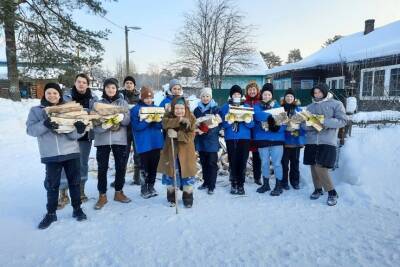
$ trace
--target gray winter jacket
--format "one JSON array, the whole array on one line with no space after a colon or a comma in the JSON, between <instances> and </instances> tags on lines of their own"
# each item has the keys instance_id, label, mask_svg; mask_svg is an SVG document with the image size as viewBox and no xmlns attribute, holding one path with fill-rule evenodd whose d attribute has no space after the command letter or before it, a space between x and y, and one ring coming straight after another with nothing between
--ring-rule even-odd
<instances>
[{"instance_id":1,"label":"gray winter jacket","mask_svg":"<svg viewBox=\"0 0 400 267\"><path fill-rule=\"evenodd\" d=\"M42 160L42 162L46 162L48 158L55 158L48 161L59 161L56 159L68 159L62 156L67 156L73 154L77 154L78 159L80 154L79 145L77 139L83 135L77 133L76 128L72 133L58 134L50 130L42 124L46 120L47 116L44 110L44 106L36 106L31 108L26 122L27 134L31 136L36 137L38 142L40 155Z\"/></svg>"},{"instance_id":2,"label":"gray winter jacket","mask_svg":"<svg viewBox=\"0 0 400 267\"><path fill-rule=\"evenodd\" d=\"M307 106L307 110L314 114L320 115L324 115L324 122L323 124L324 128L319 132L312 127L305 127L306 131L306 144L323 144L335 146L337 145L337 140L338 130L346 125L348 119L343 105L340 101L333 99L330 92L326 98L318 102L314 102Z\"/></svg>"},{"instance_id":3,"label":"gray winter jacket","mask_svg":"<svg viewBox=\"0 0 400 267\"><path fill-rule=\"evenodd\" d=\"M124 114L124 117L120 124L120 128L116 131L113 131L109 129L102 129L101 125L94 127L95 138L94 139L94 146L111 145L127 145L127 127L130 127L130 120L129 107L127 102L121 97L116 100L112 102L104 98L97 102L109 104L126 107L127 113Z\"/></svg>"}]
</instances>

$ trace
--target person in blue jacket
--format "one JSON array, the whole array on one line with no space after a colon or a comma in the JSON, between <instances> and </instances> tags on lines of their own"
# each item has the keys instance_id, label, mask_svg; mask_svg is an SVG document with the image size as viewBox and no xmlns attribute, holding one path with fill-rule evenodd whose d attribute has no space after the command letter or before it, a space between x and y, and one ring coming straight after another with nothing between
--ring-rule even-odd
<instances>
[{"instance_id":1,"label":"person in blue jacket","mask_svg":"<svg viewBox=\"0 0 400 267\"><path fill-rule=\"evenodd\" d=\"M159 106L162 107L163 107L167 110L165 111L170 111L170 106L172 101L175 96L182 96L183 94L183 89L181 84L179 80L177 79L172 79L169 83L169 91L168 91L166 96L162 101Z\"/></svg>"},{"instance_id":2,"label":"person in blue jacket","mask_svg":"<svg viewBox=\"0 0 400 267\"><path fill-rule=\"evenodd\" d=\"M218 126L210 129L206 123L200 123L196 131L195 144L196 150L198 151L202 168L203 180L203 184L198 188L199 190L208 189L208 194L213 194L215 187L218 169L218 151L220 147L219 142L219 134L220 126ZM214 115L219 117L219 109L214 99L212 99L212 88L202 88L200 95L201 100L198 104L194 111L195 118L200 118L209 115Z\"/></svg>"},{"instance_id":3,"label":"person in blue jacket","mask_svg":"<svg viewBox=\"0 0 400 267\"><path fill-rule=\"evenodd\" d=\"M161 122L152 122L151 120L147 119L141 121L139 117L140 111L142 107L155 107L153 100L154 100L154 92L150 87L144 86L141 89L140 100L136 106L131 109L131 125L137 151L140 157L140 172L141 192L141 196L146 199L152 197L157 196L158 194L154 187L157 172L157 168L160 158L160 151L163 147L163 141L162 126Z\"/></svg>"},{"instance_id":4,"label":"person in blue jacket","mask_svg":"<svg viewBox=\"0 0 400 267\"><path fill-rule=\"evenodd\" d=\"M253 136L259 150L262 163L263 185L257 189L257 193L264 193L270 190L269 180L270 172L270 163L272 160L276 182L275 187L271 192L271 196L279 196L282 192L282 168L281 161L283 153L283 147L285 139L284 133L285 127L276 124L276 122L273 117L267 110L280 107L279 103L273 99L273 86L271 83L267 83L262 87L261 94L261 102L254 106L254 115L255 123Z\"/></svg>"},{"instance_id":5,"label":"person in blue jacket","mask_svg":"<svg viewBox=\"0 0 400 267\"><path fill-rule=\"evenodd\" d=\"M248 160L251 135L251 130L254 126L253 115L250 120L238 122L229 123L225 117L229 112L230 106L243 107L248 107L250 106L244 103L243 94L241 87L237 85L233 85L230 90L230 97L227 103L221 108L220 113L222 120L222 126L224 130L224 135L227 148L230 174L231 188L230 194L244 195L245 193L244 186L247 160Z\"/></svg>"},{"instance_id":6,"label":"person in blue jacket","mask_svg":"<svg viewBox=\"0 0 400 267\"><path fill-rule=\"evenodd\" d=\"M296 190L300 189L299 185L300 173L299 169L299 165L300 149L304 146L305 142L305 130L298 125L292 125L296 127L287 127L285 131L285 142L282 160L281 160L283 172L282 186L284 190L289 190L289 180L291 186ZM290 120L291 117L297 112L301 111L301 108L299 107L300 103L296 98L293 90L289 88L285 93L281 104L284 108Z\"/></svg>"}]
</instances>

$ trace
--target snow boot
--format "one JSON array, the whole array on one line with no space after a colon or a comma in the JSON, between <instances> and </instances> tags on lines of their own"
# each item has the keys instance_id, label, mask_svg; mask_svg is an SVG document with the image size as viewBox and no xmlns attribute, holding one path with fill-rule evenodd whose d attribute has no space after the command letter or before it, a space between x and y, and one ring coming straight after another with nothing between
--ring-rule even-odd
<instances>
[{"instance_id":1,"label":"snow boot","mask_svg":"<svg viewBox=\"0 0 400 267\"><path fill-rule=\"evenodd\" d=\"M238 188L236 184L234 183L232 183L231 186L230 194L236 195L237 193L238 195Z\"/></svg>"},{"instance_id":2,"label":"snow boot","mask_svg":"<svg viewBox=\"0 0 400 267\"><path fill-rule=\"evenodd\" d=\"M255 184L260 185L262 185L260 177L258 177L254 178L254 180Z\"/></svg>"},{"instance_id":3,"label":"snow boot","mask_svg":"<svg viewBox=\"0 0 400 267\"><path fill-rule=\"evenodd\" d=\"M183 191L182 197L183 203L186 208L191 208L193 204L193 192L187 192Z\"/></svg>"},{"instance_id":4,"label":"snow boot","mask_svg":"<svg viewBox=\"0 0 400 267\"><path fill-rule=\"evenodd\" d=\"M315 200L319 198L319 197L323 195L323 190L321 189L315 189L313 193L310 195L310 199Z\"/></svg>"},{"instance_id":5,"label":"snow boot","mask_svg":"<svg viewBox=\"0 0 400 267\"><path fill-rule=\"evenodd\" d=\"M124 194L122 190L120 191L116 191L114 197L114 201L117 201L123 203L127 203L131 202L131 199L129 198Z\"/></svg>"},{"instance_id":6,"label":"snow boot","mask_svg":"<svg viewBox=\"0 0 400 267\"><path fill-rule=\"evenodd\" d=\"M107 195L105 194L99 194L99 198L94 208L97 210L99 210L103 208L104 206L108 201L107 200Z\"/></svg>"},{"instance_id":7,"label":"snow boot","mask_svg":"<svg viewBox=\"0 0 400 267\"><path fill-rule=\"evenodd\" d=\"M141 185L140 180L140 170L136 165L134 168L134 173L133 180L130 185Z\"/></svg>"},{"instance_id":8,"label":"snow boot","mask_svg":"<svg viewBox=\"0 0 400 267\"><path fill-rule=\"evenodd\" d=\"M293 189L297 190L301 189L300 188L299 184L294 184L296 185L292 185Z\"/></svg>"},{"instance_id":9,"label":"snow boot","mask_svg":"<svg viewBox=\"0 0 400 267\"><path fill-rule=\"evenodd\" d=\"M270 195L273 196L278 196L283 193L282 185L282 181L277 179L276 178L276 183L274 188L271 192Z\"/></svg>"},{"instance_id":10,"label":"snow boot","mask_svg":"<svg viewBox=\"0 0 400 267\"><path fill-rule=\"evenodd\" d=\"M49 227L53 222L57 221L57 218L56 213L47 213L39 224L38 227L40 229L45 229Z\"/></svg>"},{"instance_id":11,"label":"snow boot","mask_svg":"<svg viewBox=\"0 0 400 267\"><path fill-rule=\"evenodd\" d=\"M70 200L68 194L68 189L61 189L59 192L59 196L57 209L59 210L64 208L64 207L70 203Z\"/></svg>"},{"instance_id":12,"label":"snow boot","mask_svg":"<svg viewBox=\"0 0 400 267\"><path fill-rule=\"evenodd\" d=\"M172 208L172 206L175 206L175 190L168 190L167 188L167 200Z\"/></svg>"},{"instance_id":13,"label":"snow boot","mask_svg":"<svg viewBox=\"0 0 400 267\"><path fill-rule=\"evenodd\" d=\"M284 190L290 190L290 189L289 185L287 181L283 181L282 179L281 185Z\"/></svg>"},{"instance_id":14,"label":"snow boot","mask_svg":"<svg viewBox=\"0 0 400 267\"><path fill-rule=\"evenodd\" d=\"M244 185L243 187L243 185L239 185L237 188L237 194L240 195L245 195Z\"/></svg>"},{"instance_id":15,"label":"snow boot","mask_svg":"<svg viewBox=\"0 0 400 267\"><path fill-rule=\"evenodd\" d=\"M148 184L144 184L142 185L141 186L141 196L145 199L147 199L151 197L152 196L151 193L149 189L149 185Z\"/></svg>"},{"instance_id":16,"label":"snow boot","mask_svg":"<svg viewBox=\"0 0 400 267\"><path fill-rule=\"evenodd\" d=\"M210 195L213 195L214 193L214 189L208 189L207 193Z\"/></svg>"},{"instance_id":17,"label":"snow boot","mask_svg":"<svg viewBox=\"0 0 400 267\"><path fill-rule=\"evenodd\" d=\"M158 196L158 192L155 190L154 185L155 184L149 184L148 187L149 191L151 195L151 197L153 197Z\"/></svg>"},{"instance_id":18,"label":"snow boot","mask_svg":"<svg viewBox=\"0 0 400 267\"><path fill-rule=\"evenodd\" d=\"M82 203L85 202L89 201L88 200L88 198L85 193L85 185L86 184L82 183L80 185L80 198Z\"/></svg>"},{"instance_id":19,"label":"snow boot","mask_svg":"<svg viewBox=\"0 0 400 267\"><path fill-rule=\"evenodd\" d=\"M256 190L256 192L260 193L264 193L271 190L269 183L269 178L265 178L264 176L263 181L263 185Z\"/></svg>"},{"instance_id":20,"label":"snow boot","mask_svg":"<svg viewBox=\"0 0 400 267\"><path fill-rule=\"evenodd\" d=\"M207 185L205 185L204 183L196 189L201 190L203 190L208 188Z\"/></svg>"},{"instance_id":21,"label":"snow boot","mask_svg":"<svg viewBox=\"0 0 400 267\"><path fill-rule=\"evenodd\" d=\"M87 220L87 216L86 215L81 208L76 208L78 209L74 209L73 212L72 216L74 219L75 217L77 221L80 221Z\"/></svg>"},{"instance_id":22,"label":"snow boot","mask_svg":"<svg viewBox=\"0 0 400 267\"><path fill-rule=\"evenodd\" d=\"M330 191L329 190L328 195L327 204L330 206L335 206L337 203L338 196L337 192L334 189Z\"/></svg>"}]
</instances>

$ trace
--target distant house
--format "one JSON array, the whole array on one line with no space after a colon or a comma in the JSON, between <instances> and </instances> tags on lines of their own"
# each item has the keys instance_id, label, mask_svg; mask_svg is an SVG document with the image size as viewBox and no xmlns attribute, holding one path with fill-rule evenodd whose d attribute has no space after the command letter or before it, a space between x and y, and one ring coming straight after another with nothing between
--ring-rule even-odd
<instances>
[{"instance_id":1,"label":"distant house","mask_svg":"<svg viewBox=\"0 0 400 267\"><path fill-rule=\"evenodd\" d=\"M339 99L343 100L347 96L352 95L357 97L359 105L359 110L379 110L383 108L400 110L400 21L396 21L387 25L374 29L374 20L366 20L364 31L345 36L328 46L297 62L277 67L267 70L268 79L272 80L275 89L282 90L289 88L296 90L299 95L309 98L309 91L317 82L326 82Z\"/></svg>"}]
</instances>

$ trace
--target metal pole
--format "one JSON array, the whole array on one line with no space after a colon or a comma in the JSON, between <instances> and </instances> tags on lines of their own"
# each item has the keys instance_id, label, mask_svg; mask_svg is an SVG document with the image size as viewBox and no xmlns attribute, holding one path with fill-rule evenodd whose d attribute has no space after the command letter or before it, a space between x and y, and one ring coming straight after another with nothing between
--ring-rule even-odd
<instances>
[{"instance_id":1,"label":"metal pole","mask_svg":"<svg viewBox=\"0 0 400 267\"><path fill-rule=\"evenodd\" d=\"M128 36L128 32L129 30L127 26L125 24L125 35L126 51L126 76L129 75L129 53Z\"/></svg>"},{"instance_id":2,"label":"metal pole","mask_svg":"<svg viewBox=\"0 0 400 267\"><path fill-rule=\"evenodd\" d=\"M178 191L176 177L176 165L175 160L176 162L175 154L174 143L174 139L172 138L170 138L171 142L172 157L173 161L173 166L174 170L173 174L174 190L176 214L178 214Z\"/></svg>"}]
</instances>

